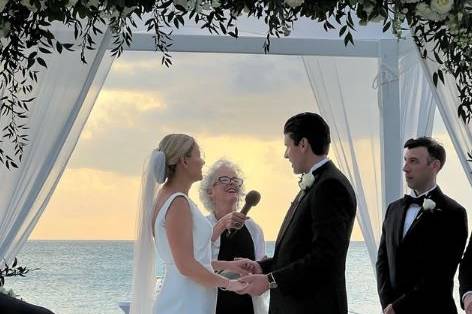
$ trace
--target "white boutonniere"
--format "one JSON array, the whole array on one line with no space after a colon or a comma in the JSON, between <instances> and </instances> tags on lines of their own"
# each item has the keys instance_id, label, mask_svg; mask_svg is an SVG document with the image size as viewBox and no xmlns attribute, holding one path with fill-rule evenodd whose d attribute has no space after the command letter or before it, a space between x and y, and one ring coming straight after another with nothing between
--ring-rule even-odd
<instances>
[{"instance_id":1,"label":"white boutonniere","mask_svg":"<svg viewBox=\"0 0 472 314\"><path fill-rule=\"evenodd\" d=\"M432 200L428 198L425 198L423 202L422 207L425 211L434 211L432 210L436 209L436 203Z\"/></svg>"},{"instance_id":2,"label":"white boutonniere","mask_svg":"<svg viewBox=\"0 0 472 314\"><path fill-rule=\"evenodd\" d=\"M303 174L300 179L299 184L300 188L304 191L312 186L315 180L315 179L314 175L310 172L310 173Z\"/></svg>"},{"instance_id":3,"label":"white boutonniere","mask_svg":"<svg viewBox=\"0 0 472 314\"><path fill-rule=\"evenodd\" d=\"M421 209L422 209L421 211L416 218L416 220L420 218L422 216L423 212L428 212L433 213L441 211L442 210L436 207L437 206L435 202L432 200L428 198L423 199L423 203Z\"/></svg>"}]
</instances>

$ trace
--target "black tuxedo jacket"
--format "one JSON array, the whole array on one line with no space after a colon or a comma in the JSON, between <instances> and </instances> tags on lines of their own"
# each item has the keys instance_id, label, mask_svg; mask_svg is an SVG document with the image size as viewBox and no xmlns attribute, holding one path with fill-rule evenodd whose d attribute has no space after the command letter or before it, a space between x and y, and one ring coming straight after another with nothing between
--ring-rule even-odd
<instances>
[{"instance_id":1,"label":"black tuxedo jacket","mask_svg":"<svg viewBox=\"0 0 472 314\"><path fill-rule=\"evenodd\" d=\"M299 195L292 206L297 206L292 215L288 212L277 239L273 258L260 262L264 273L272 272L279 287L271 290L270 307L270 314L297 314L306 313L329 314L347 314L347 302L345 280L345 262L356 211L356 201L354 192L349 182L343 174L330 161L314 171L315 181L311 187Z\"/></svg>"},{"instance_id":2,"label":"black tuxedo jacket","mask_svg":"<svg viewBox=\"0 0 472 314\"><path fill-rule=\"evenodd\" d=\"M465 209L452 199L443 194L438 187L430 193L430 197L436 204L436 209L432 211L424 211L413 223L403 238L403 231L407 205L403 198L390 204L387 210L383 225L376 267L377 271L377 285L382 307L392 304L396 314L439 313L443 314L458 313L453 298L453 278L462 255L467 237L467 219Z\"/></svg>"},{"instance_id":3,"label":"black tuxedo jacket","mask_svg":"<svg viewBox=\"0 0 472 314\"><path fill-rule=\"evenodd\" d=\"M459 281L460 285L459 288L461 303L462 308L463 306L462 298L464 294L469 291L472 291L472 236L465 252L459 268Z\"/></svg>"}]
</instances>

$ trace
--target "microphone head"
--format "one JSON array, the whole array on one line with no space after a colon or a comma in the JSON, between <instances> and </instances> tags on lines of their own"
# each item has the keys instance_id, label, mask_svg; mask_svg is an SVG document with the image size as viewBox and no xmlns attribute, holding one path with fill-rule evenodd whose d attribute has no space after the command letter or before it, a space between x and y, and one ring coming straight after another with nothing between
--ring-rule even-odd
<instances>
[{"instance_id":1,"label":"microphone head","mask_svg":"<svg viewBox=\"0 0 472 314\"><path fill-rule=\"evenodd\" d=\"M261 198L261 197L260 193L254 190L250 190L252 191L248 192L245 198L245 200L246 204L250 206L254 206L258 204Z\"/></svg>"}]
</instances>

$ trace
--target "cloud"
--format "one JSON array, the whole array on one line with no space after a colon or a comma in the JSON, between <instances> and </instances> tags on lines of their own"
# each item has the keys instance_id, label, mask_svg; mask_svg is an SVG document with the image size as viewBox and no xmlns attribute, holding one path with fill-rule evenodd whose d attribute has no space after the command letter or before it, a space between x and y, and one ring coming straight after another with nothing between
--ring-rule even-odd
<instances>
[{"instance_id":1,"label":"cloud","mask_svg":"<svg viewBox=\"0 0 472 314\"><path fill-rule=\"evenodd\" d=\"M65 172L45 211L31 236L32 239L133 239L135 232L135 221L139 188L140 188L140 178L124 176L106 171L86 168L74 169L69 168Z\"/></svg>"},{"instance_id":2,"label":"cloud","mask_svg":"<svg viewBox=\"0 0 472 314\"><path fill-rule=\"evenodd\" d=\"M111 129L118 127L126 129L130 129L138 127L139 119L142 114L154 111L158 112L164 110L167 105L159 98L159 94L148 91L137 93L135 91L125 90L103 89L100 94L93 109L93 115L88 122L87 126L81 135L81 139L86 140L91 140L102 133L108 134Z\"/></svg>"},{"instance_id":3,"label":"cloud","mask_svg":"<svg viewBox=\"0 0 472 314\"><path fill-rule=\"evenodd\" d=\"M170 70L159 65L154 54L147 53L121 57L113 67L87 123L76 149L82 153L72 155L70 166L74 168L93 168L117 172L128 175L136 175L140 173L142 162L146 155L166 133L188 133L197 137L214 136L243 136L261 139L279 139L282 135L282 127L287 118L299 112L313 110L313 97L303 72L301 61L297 58L260 56L254 60L252 56L218 55L197 55L181 54L174 57L179 60Z\"/></svg>"},{"instance_id":4,"label":"cloud","mask_svg":"<svg viewBox=\"0 0 472 314\"><path fill-rule=\"evenodd\" d=\"M142 161L166 133L188 133L198 138L219 136L232 137L245 137L267 140L281 139L284 122L295 113L315 110L315 99L310 87L302 60L295 56L242 55L220 54L174 54L175 64L169 69L161 66L159 57L153 53L128 52L116 61L85 127L76 149L81 154L74 154L69 165L74 168L95 168L133 176L141 173ZM352 74L344 75L351 66L356 72L363 71L375 76L375 64L371 59L357 65L356 59L339 58L337 65L345 91L347 113L356 137L366 136L374 129L368 115L377 98L376 92L367 82L361 83ZM338 93L337 86L330 86L329 94Z\"/></svg>"}]
</instances>

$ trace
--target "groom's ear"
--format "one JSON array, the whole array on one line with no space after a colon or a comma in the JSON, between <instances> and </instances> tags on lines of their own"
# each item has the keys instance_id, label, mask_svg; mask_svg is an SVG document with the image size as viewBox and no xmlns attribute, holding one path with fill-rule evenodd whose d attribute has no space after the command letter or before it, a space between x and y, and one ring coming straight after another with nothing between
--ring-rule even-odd
<instances>
[{"instance_id":1,"label":"groom's ear","mask_svg":"<svg viewBox=\"0 0 472 314\"><path fill-rule=\"evenodd\" d=\"M432 163L433 168L436 172L437 174L441 169L441 162L439 160L435 159L434 160L433 158Z\"/></svg>"},{"instance_id":2,"label":"groom's ear","mask_svg":"<svg viewBox=\"0 0 472 314\"><path fill-rule=\"evenodd\" d=\"M299 144L298 145L302 152L304 152L309 148L309 144L307 138L303 137L299 142Z\"/></svg>"}]
</instances>

